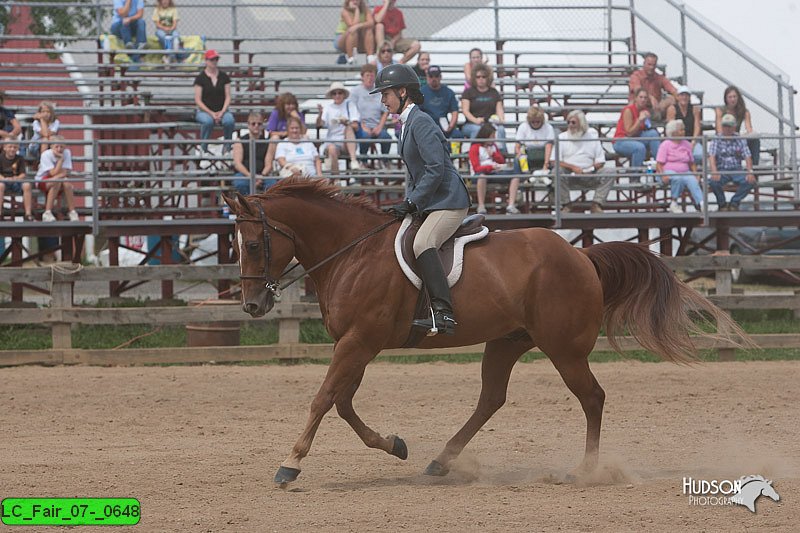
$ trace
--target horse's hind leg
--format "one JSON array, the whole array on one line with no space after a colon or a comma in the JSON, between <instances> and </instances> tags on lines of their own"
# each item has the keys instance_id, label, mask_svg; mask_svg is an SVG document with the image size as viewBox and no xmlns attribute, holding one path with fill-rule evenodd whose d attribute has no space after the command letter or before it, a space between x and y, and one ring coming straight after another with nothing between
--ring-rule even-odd
<instances>
[{"instance_id":1,"label":"horse's hind leg","mask_svg":"<svg viewBox=\"0 0 800 533\"><path fill-rule=\"evenodd\" d=\"M361 374L348 390L343 393L341 397L336 400L336 405L337 411L341 418L345 420L362 440L367 447L383 450L404 460L406 459L408 454L406 444L400 437L393 435L384 438L365 424L360 418L355 411L352 402L355 393L359 387L364 373L362 369Z\"/></svg>"},{"instance_id":2,"label":"horse's hind leg","mask_svg":"<svg viewBox=\"0 0 800 533\"><path fill-rule=\"evenodd\" d=\"M597 466L599 451L599 445L602 415L605 397L605 393L590 370L587 357L583 357L576 359L555 357L549 353L548 355L567 386L580 402L587 421L586 445L584 458L577 470L578 473L590 472Z\"/></svg>"},{"instance_id":3,"label":"horse's hind leg","mask_svg":"<svg viewBox=\"0 0 800 533\"><path fill-rule=\"evenodd\" d=\"M510 375L514 365L521 355L533 347L534 343L529 339L514 341L503 339L497 339L487 343L482 362L481 378L482 384L480 396L475 410L465 424L447 443L443 451L430 464L424 472L428 475L446 475L449 471L449 463L457 457L478 431L505 402Z\"/></svg>"}]
</instances>

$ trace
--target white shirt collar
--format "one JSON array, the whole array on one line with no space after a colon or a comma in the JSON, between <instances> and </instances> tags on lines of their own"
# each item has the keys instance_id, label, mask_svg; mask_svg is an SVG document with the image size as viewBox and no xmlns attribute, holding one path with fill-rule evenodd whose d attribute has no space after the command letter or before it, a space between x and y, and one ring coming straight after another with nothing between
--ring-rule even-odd
<instances>
[{"instance_id":1,"label":"white shirt collar","mask_svg":"<svg viewBox=\"0 0 800 533\"><path fill-rule=\"evenodd\" d=\"M415 106L416 105L412 101L405 109L400 115L399 117L404 126L406 122L411 111Z\"/></svg>"}]
</instances>

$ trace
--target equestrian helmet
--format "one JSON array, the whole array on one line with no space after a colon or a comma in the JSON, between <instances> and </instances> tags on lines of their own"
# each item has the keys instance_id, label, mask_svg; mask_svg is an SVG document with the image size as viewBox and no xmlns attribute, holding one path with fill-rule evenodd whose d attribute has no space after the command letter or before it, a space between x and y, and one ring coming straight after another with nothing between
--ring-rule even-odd
<instances>
[{"instance_id":1,"label":"equestrian helmet","mask_svg":"<svg viewBox=\"0 0 800 533\"><path fill-rule=\"evenodd\" d=\"M374 89L370 91L370 95L391 88L398 88L402 87L420 89L420 83L417 75L411 67L405 64L393 64L383 68L377 77Z\"/></svg>"}]
</instances>

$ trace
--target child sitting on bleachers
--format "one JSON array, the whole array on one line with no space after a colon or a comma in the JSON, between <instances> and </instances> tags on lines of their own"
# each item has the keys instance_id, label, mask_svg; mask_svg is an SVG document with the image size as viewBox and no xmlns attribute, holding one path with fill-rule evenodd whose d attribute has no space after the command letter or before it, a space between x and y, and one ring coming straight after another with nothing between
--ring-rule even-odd
<instances>
[{"instance_id":1,"label":"child sitting on bleachers","mask_svg":"<svg viewBox=\"0 0 800 533\"><path fill-rule=\"evenodd\" d=\"M33 117L33 135L30 141L40 141L29 145L28 156L29 160L38 161L42 152L48 150L51 138L57 134L60 127L60 122L56 116L55 109L55 103L44 101L39 104L37 112Z\"/></svg>"},{"instance_id":2,"label":"child sitting on bleachers","mask_svg":"<svg viewBox=\"0 0 800 533\"><path fill-rule=\"evenodd\" d=\"M31 183L22 181L26 175L26 166L24 158L19 155L19 144L15 142L9 142L3 145L2 153L0 153L0 174L3 178L0 181L0 219L2 216L3 200L6 190L13 195L22 194L26 221L32 221L32 198Z\"/></svg>"},{"instance_id":3,"label":"child sitting on bleachers","mask_svg":"<svg viewBox=\"0 0 800 533\"><path fill-rule=\"evenodd\" d=\"M76 221L80 219L75 209L73 187L71 183L63 182L52 182L47 180L62 180L68 178L72 167L71 151L63 144L65 140L61 135L52 136L53 144L51 148L42 153L38 171L35 178L39 189L47 194L45 208L42 218L42 222L54 222L56 219L52 212L55 201L63 190L68 212L69 221Z\"/></svg>"},{"instance_id":4,"label":"child sitting on bleachers","mask_svg":"<svg viewBox=\"0 0 800 533\"><path fill-rule=\"evenodd\" d=\"M180 49L180 36L177 30L178 16L177 9L174 4L173 0L158 0L154 10L152 19L156 27L155 34L158 39L162 49L167 50L176 51ZM164 63L179 62L182 58L177 54L173 55L169 54L164 54L163 59Z\"/></svg>"}]
</instances>

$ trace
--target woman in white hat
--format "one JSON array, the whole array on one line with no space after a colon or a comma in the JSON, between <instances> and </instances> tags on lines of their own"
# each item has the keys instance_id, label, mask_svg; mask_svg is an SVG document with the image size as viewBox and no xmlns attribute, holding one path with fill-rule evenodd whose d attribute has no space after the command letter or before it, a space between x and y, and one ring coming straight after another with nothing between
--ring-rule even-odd
<instances>
[{"instance_id":1,"label":"woman in white hat","mask_svg":"<svg viewBox=\"0 0 800 533\"><path fill-rule=\"evenodd\" d=\"M317 127L327 127L325 142L320 151L327 156L324 168L338 175L338 159L341 152L346 149L349 155L351 170L358 170L360 166L356 157L355 131L357 130L360 119L357 106L351 104L345 99L349 96L349 92L342 83L337 81L332 83L326 94L327 98L334 100L324 106L317 104L319 113L316 122Z\"/></svg>"}]
</instances>

